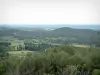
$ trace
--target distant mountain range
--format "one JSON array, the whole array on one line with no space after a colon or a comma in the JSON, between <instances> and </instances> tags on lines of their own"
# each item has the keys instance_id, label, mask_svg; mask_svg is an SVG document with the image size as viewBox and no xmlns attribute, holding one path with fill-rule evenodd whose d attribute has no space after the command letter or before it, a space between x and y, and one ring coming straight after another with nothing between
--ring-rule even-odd
<instances>
[{"instance_id":1,"label":"distant mountain range","mask_svg":"<svg viewBox=\"0 0 100 75\"><path fill-rule=\"evenodd\" d=\"M100 30L100 25L70 25L66 24L63 24L59 25L0 25L0 27L14 28L38 28L42 29L40 28L48 30L52 30L63 27L68 27L78 29L89 29L96 30Z\"/></svg>"},{"instance_id":2,"label":"distant mountain range","mask_svg":"<svg viewBox=\"0 0 100 75\"><path fill-rule=\"evenodd\" d=\"M16 36L20 36L24 37L22 36L29 37L35 36L42 37L40 36L45 37L82 37L80 38L86 37L90 38L96 36L97 35L97 31L93 30L90 28L89 29L84 27L85 28L76 28L78 27L74 28L75 27L72 28L68 27L54 28L34 28L34 26L30 27L27 28L25 27L20 27L16 28L15 26L15 28L5 27L1 27L0 30L0 36L1 34L6 36L7 35L11 36L15 36L14 33L16 33Z\"/></svg>"}]
</instances>

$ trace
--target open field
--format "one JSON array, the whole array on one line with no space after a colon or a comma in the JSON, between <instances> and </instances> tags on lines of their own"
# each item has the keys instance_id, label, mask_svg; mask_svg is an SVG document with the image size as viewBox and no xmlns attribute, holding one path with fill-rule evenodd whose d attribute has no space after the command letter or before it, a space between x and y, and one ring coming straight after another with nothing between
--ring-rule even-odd
<instances>
[{"instance_id":1,"label":"open field","mask_svg":"<svg viewBox=\"0 0 100 75\"><path fill-rule=\"evenodd\" d=\"M71 44L76 47L81 47L86 48L91 46L88 45L83 45L75 44Z\"/></svg>"},{"instance_id":2,"label":"open field","mask_svg":"<svg viewBox=\"0 0 100 75\"><path fill-rule=\"evenodd\" d=\"M27 54L28 53L34 53L32 52L37 53L34 51L9 51L8 53L11 55L23 56Z\"/></svg>"}]
</instances>

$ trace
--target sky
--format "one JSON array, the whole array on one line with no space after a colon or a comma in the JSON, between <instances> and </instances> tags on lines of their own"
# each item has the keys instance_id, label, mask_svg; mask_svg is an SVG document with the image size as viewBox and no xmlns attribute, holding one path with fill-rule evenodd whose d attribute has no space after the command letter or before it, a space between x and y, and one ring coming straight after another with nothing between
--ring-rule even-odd
<instances>
[{"instance_id":1,"label":"sky","mask_svg":"<svg viewBox=\"0 0 100 75\"><path fill-rule=\"evenodd\" d=\"M54 24L52 25L56 24L54 25L61 24L100 24L100 0L0 0L0 24L20 24L25 25L23 24L39 25Z\"/></svg>"}]
</instances>

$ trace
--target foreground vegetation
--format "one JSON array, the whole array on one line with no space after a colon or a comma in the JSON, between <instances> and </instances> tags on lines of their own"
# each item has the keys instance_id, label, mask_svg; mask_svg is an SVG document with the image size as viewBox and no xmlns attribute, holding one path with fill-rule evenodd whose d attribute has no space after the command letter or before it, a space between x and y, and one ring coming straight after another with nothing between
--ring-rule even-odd
<instances>
[{"instance_id":1,"label":"foreground vegetation","mask_svg":"<svg viewBox=\"0 0 100 75\"><path fill-rule=\"evenodd\" d=\"M61 45L63 46L53 47L41 52L41 51L36 52L38 53L31 52L33 51L29 52L19 51L18 53L17 51L9 52L7 55L7 51L3 50L3 52L0 48L0 50L4 55L3 54L0 58L0 75L84 75L85 72L85 75L100 75L100 48L87 47L83 48L85 47L77 47L66 45ZM25 54L24 56L22 55Z\"/></svg>"}]
</instances>

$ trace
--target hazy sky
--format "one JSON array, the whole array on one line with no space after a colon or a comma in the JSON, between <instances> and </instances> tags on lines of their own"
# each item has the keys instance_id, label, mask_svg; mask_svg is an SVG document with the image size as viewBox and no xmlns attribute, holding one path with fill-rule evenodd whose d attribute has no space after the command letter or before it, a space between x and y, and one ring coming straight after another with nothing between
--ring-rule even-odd
<instances>
[{"instance_id":1,"label":"hazy sky","mask_svg":"<svg viewBox=\"0 0 100 75\"><path fill-rule=\"evenodd\" d=\"M3 24L100 24L100 0L0 0L0 23Z\"/></svg>"}]
</instances>

